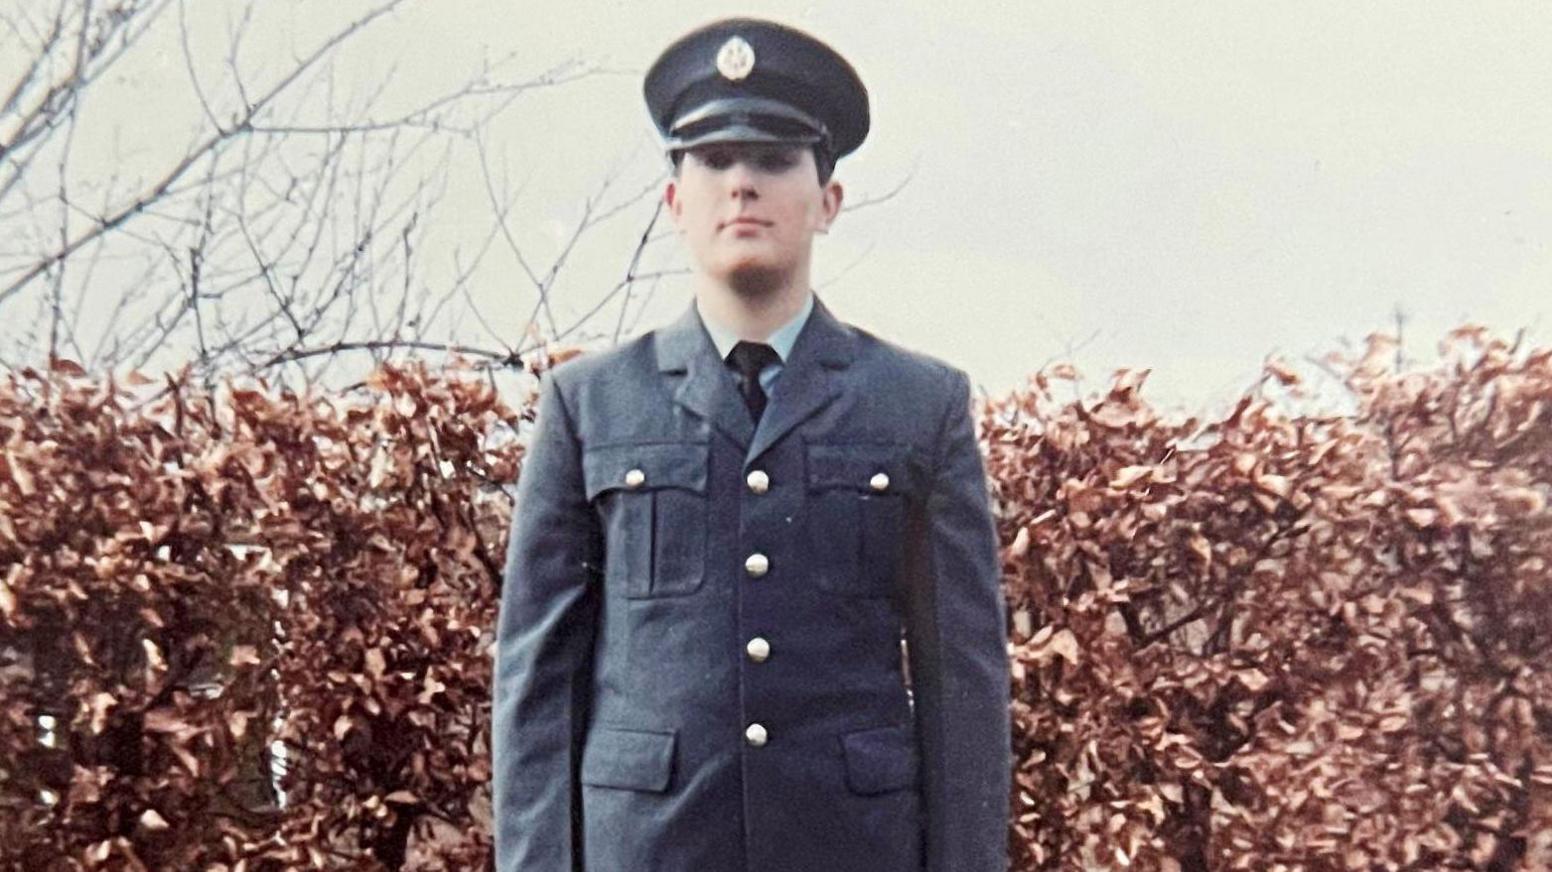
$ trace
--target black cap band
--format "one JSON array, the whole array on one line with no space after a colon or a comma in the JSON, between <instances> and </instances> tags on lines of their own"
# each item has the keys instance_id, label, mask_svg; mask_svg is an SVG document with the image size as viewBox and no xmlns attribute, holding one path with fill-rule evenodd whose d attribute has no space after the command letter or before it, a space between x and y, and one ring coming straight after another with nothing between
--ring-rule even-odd
<instances>
[{"instance_id":1,"label":"black cap band","mask_svg":"<svg viewBox=\"0 0 1552 872\"><path fill-rule=\"evenodd\" d=\"M720 98L701 104L678 118L671 125L665 147L669 152L716 142L763 142L808 145L822 144L828 150L830 146L830 135L824 123L787 103L762 97L739 96Z\"/></svg>"}]
</instances>

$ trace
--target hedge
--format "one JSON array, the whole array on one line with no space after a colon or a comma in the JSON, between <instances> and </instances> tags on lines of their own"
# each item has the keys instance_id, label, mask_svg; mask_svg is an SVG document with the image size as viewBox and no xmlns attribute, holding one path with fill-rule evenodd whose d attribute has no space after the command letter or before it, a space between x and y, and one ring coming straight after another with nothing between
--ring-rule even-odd
<instances>
[{"instance_id":1,"label":"hedge","mask_svg":"<svg viewBox=\"0 0 1552 872\"><path fill-rule=\"evenodd\" d=\"M1552 349L1530 349L1467 326L1446 336L1440 364L1398 371L1392 338L1371 336L1364 354L1325 362L1345 388L1339 397L1314 396L1290 367L1275 361L1227 414L1209 420L1162 415L1142 397L1147 370L1118 371L1102 396L1057 400L1077 373L1055 365L981 408L981 429L1000 527L1009 610L1016 773L1009 837L1014 870L1526 870L1552 867ZM14 370L0 384L0 802L0 869L488 869L490 648L511 504L533 397L508 405L486 377L465 365L387 364L351 390L293 392L255 381L202 390L181 378L101 377L59 360L48 371Z\"/></svg>"}]
</instances>

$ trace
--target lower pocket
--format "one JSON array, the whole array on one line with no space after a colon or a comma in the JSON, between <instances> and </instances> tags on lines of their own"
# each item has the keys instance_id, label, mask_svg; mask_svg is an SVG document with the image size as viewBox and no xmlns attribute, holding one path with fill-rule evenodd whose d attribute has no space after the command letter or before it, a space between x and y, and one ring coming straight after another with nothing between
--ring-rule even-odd
<instances>
[{"instance_id":1,"label":"lower pocket","mask_svg":"<svg viewBox=\"0 0 1552 872\"><path fill-rule=\"evenodd\" d=\"M918 779L918 755L911 727L890 725L849 732L841 736L847 783L852 792L863 795L881 794L915 787Z\"/></svg>"},{"instance_id":2,"label":"lower pocket","mask_svg":"<svg viewBox=\"0 0 1552 872\"><path fill-rule=\"evenodd\" d=\"M580 772L580 781L587 785L651 792L667 791L672 778L676 734L672 731L641 730L596 725L590 732L584 744Z\"/></svg>"}]
</instances>

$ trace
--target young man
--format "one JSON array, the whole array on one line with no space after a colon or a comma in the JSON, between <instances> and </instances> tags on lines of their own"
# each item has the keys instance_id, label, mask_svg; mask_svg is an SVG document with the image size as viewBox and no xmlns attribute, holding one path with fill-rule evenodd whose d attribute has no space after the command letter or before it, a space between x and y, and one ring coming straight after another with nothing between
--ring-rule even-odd
<instances>
[{"instance_id":1,"label":"young man","mask_svg":"<svg viewBox=\"0 0 1552 872\"><path fill-rule=\"evenodd\" d=\"M695 266L694 302L675 323L614 349L580 357L550 371L542 382L536 428L521 475L498 619L493 727L495 864L501 872L998 872L1005 869L1010 771L1007 658L997 545L964 372L838 321L809 286L813 236L829 229L843 201L833 162L859 146L869 128L867 93L847 61L809 35L768 22L741 19L710 24L672 44L646 74L646 101L676 166L664 200Z\"/></svg>"}]
</instances>

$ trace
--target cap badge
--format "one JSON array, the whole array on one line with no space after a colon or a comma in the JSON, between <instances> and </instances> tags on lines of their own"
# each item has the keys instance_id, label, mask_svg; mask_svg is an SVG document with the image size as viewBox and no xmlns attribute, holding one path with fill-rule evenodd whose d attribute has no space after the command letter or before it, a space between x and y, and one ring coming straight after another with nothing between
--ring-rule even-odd
<instances>
[{"instance_id":1,"label":"cap badge","mask_svg":"<svg viewBox=\"0 0 1552 872\"><path fill-rule=\"evenodd\" d=\"M719 49L716 59L716 67L723 77L731 81L739 81L747 77L754 68L755 56L753 49L745 40L738 36L732 36Z\"/></svg>"}]
</instances>

